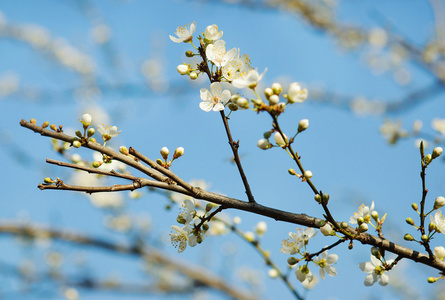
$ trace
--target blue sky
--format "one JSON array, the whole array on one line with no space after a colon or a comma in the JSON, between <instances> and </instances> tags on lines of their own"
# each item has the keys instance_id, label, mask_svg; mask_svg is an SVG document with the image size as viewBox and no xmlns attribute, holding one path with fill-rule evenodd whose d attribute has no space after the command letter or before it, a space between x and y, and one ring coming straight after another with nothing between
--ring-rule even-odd
<instances>
[{"instance_id":1,"label":"blue sky","mask_svg":"<svg viewBox=\"0 0 445 300\"><path fill-rule=\"evenodd\" d=\"M61 158L52 152L49 141L20 127L19 120L32 118L79 129L79 116L100 107L109 114L109 122L122 128L122 134L110 145L117 147L123 144L134 147L149 157L157 158L163 145L173 149L182 145L186 155L175 163L172 169L185 179L207 179L212 190L243 200L244 191L235 167L229 161L231 154L218 113L205 113L199 109L199 89L209 85L205 80L194 83L176 73L176 66L187 61L184 52L191 49L187 44L174 44L168 37L179 26L196 20L198 33L208 25L217 24L229 49L235 47L250 55L253 67L268 70L263 81L264 87L280 80L285 84L297 80L309 88L321 85L341 95L359 95L389 101L421 88L433 80L432 76L409 63L404 66L411 74L412 82L402 87L395 83L390 73L376 76L364 62L363 50L347 51L340 48L336 40L310 27L295 15L281 11L241 7L234 5L196 1L45 1L36 6L32 1L1 2L0 10L9 25L37 24L47 29L53 39L61 38L93 59L95 65L94 80L63 67L49 55L12 38L0 37L0 74L15 74L19 79L19 91L0 100L1 155L5 166L0 178L6 188L0 211L1 220L12 220L27 215L34 222L125 240L103 227L104 213L92 206L85 196L69 192L41 192L35 187L46 176L70 178L70 171L45 165L45 158ZM430 125L432 118L444 118L445 107L441 96L436 96L411 109L394 115L358 116L351 111L317 103L310 98L303 104L290 107L280 119L286 133L295 130L299 119L310 119L310 128L298 137L295 144L305 166L313 172L316 186L331 195L331 209L338 220L347 220L363 201L368 206L373 200L381 216L387 211L387 236L395 242L410 246L403 241L403 233L416 233L404 223L406 217L416 217L409 204L420 201L421 191L419 154L411 138L390 147L378 131L386 117L400 118L408 129L416 119L422 120L426 131L432 133ZM242 160L255 197L262 204L281 209L321 217L323 211L315 203L308 187L287 175L287 168L294 167L286 154L278 149L262 151L255 144L271 126L271 118L248 111L232 113L230 121L234 140L240 139ZM338 18L345 23L371 28L387 25L418 45L424 44L433 31L433 18L429 7L420 1L390 1L386 2L342 1L337 8ZM215 270L230 278L233 266L245 265L264 274L264 299L289 298L290 294L281 282L267 278L267 268L251 248L234 236L210 238L202 244L177 256L194 262L213 261ZM363 287L364 273L358 269L358 263L369 260L369 247L355 243L351 253L343 245L330 252L339 254L338 276L321 281L307 299L340 299L353 295L363 298L397 299L397 288ZM156 238L168 237L169 227L175 223L177 209L164 211L165 198L147 193L142 199L127 201L128 212L136 215L142 212L150 215ZM295 226L236 211L228 211L231 216L242 216L241 230L250 231L258 221L267 220L269 231L261 242L279 266L284 267L287 257L279 251L280 243ZM141 280L137 261L93 251L87 255L95 274L106 276L110 273L119 273L121 278ZM426 284L426 277L436 275L434 271L402 261L393 272L395 277L407 276L403 282L423 293L432 293L440 284L433 286ZM155 93L147 85L140 68L148 58L161 63L158 76L171 87L166 92ZM25 256L38 258L46 249L24 251L9 239L3 237L1 261L20 261ZM445 193L443 163L436 162L428 170L429 201ZM101 48L91 39L91 28L102 22L112 31L111 43ZM94 83L101 91L90 98L79 96L79 89ZM336 240L317 236L311 245L313 252ZM75 254L65 245L55 245L58 250L67 252L67 269ZM236 244L236 257L226 258L221 249ZM99 295L81 290L82 299L103 299ZM433 242L433 246L444 245L444 237L438 236ZM167 244L164 249L176 257L175 250ZM40 92L34 99L29 91ZM124 298L107 295L109 299ZM381 16L388 20L384 25Z\"/></svg>"}]
</instances>

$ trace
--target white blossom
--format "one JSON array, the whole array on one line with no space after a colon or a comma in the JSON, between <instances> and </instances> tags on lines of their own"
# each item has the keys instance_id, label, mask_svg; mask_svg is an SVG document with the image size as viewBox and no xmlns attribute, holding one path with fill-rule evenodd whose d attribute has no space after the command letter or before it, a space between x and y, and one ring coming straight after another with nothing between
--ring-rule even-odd
<instances>
[{"instance_id":1,"label":"white blossom","mask_svg":"<svg viewBox=\"0 0 445 300\"><path fill-rule=\"evenodd\" d=\"M372 255L370 256L372 261L368 262L363 262L359 264L359 268L364 272L369 274L365 277L364 285L367 286L371 286L377 281L378 281L380 285L385 286L389 283L389 277L386 273L382 265L382 262L378 259ZM389 260L385 263L390 264L394 261L393 260Z\"/></svg>"},{"instance_id":2,"label":"white blossom","mask_svg":"<svg viewBox=\"0 0 445 300\"><path fill-rule=\"evenodd\" d=\"M322 257L316 257L314 260L315 263L319 265L320 269L320 276L324 281L325 277L325 273L326 273L330 276L336 276L337 272L335 268L331 266L333 264L337 262L338 258L339 257L335 254L327 254L327 251L324 251L321 253Z\"/></svg>"},{"instance_id":3,"label":"white blossom","mask_svg":"<svg viewBox=\"0 0 445 300\"><path fill-rule=\"evenodd\" d=\"M206 27L204 34L204 37L208 40L213 40L213 41L217 40L221 38L223 34L223 31L218 31L218 26L214 24Z\"/></svg>"},{"instance_id":4,"label":"white blossom","mask_svg":"<svg viewBox=\"0 0 445 300\"><path fill-rule=\"evenodd\" d=\"M118 127L114 126L106 126L102 124L103 125L98 125L98 130L102 135L103 139L107 141L113 137L114 137L118 136L121 132L122 131L118 131Z\"/></svg>"},{"instance_id":5,"label":"white blossom","mask_svg":"<svg viewBox=\"0 0 445 300\"><path fill-rule=\"evenodd\" d=\"M443 261L445 257L445 248L441 246L437 247L435 247L434 250L434 254L436 257L438 259Z\"/></svg>"},{"instance_id":6,"label":"white blossom","mask_svg":"<svg viewBox=\"0 0 445 300\"><path fill-rule=\"evenodd\" d=\"M443 135L445 135L445 119L434 118L432 121L432 128L438 132Z\"/></svg>"},{"instance_id":7,"label":"white blossom","mask_svg":"<svg viewBox=\"0 0 445 300\"><path fill-rule=\"evenodd\" d=\"M184 42L186 43L192 41L193 35L196 29L196 23L197 22L193 21L188 28L188 24L186 25L181 26L176 29L175 34L179 37L175 37L171 35L169 35L170 39L174 42L179 43Z\"/></svg>"},{"instance_id":8,"label":"white blossom","mask_svg":"<svg viewBox=\"0 0 445 300\"><path fill-rule=\"evenodd\" d=\"M219 67L223 67L236 56L237 52L236 48L232 48L230 51L226 52L225 44L226 44L224 40L219 40L212 44L208 45L206 49L206 55L209 60L216 66Z\"/></svg>"},{"instance_id":9,"label":"white blossom","mask_svg":"<svg viewBox=\"0 0 445 300\"><path fill-rule=\"evenodd\" d=\"M194 241L189 242L189 235L192 231L191 227L187 226L181 227L174 225L172 227L171 225L172 231L170 234L170 238L172 245L176 248L178 248L178 253L182 252L185 250L187 246L187 241L192 248L196 245L196 236L194 240Z\"/></svg>"},{"instance_id":10,"label":"white blossom","mask_svg":"<svg viewBox=\"0 0 445 300\"><path fill-rule=\"evenodd\" d=\"M290 103L294 103L296 102L300 103L304 102L307 98L308 94L308 91L305 87L303 90L298 82L295 82L290 84L288 92L288 100Z\"/></svg>"},{"instance_id":11,"label":"white blossom","mask_svg":"<svg viewBox=\"0 0 445 300\"><path fill-rule=\"evenodd\" d=\"M229 90L222 90L221 83L217 82L213 82L210 87L210 91L206 89L202 88L200 91L200 95L202 102L198 105L201 109L207 112L211 111L213 108L213 111L220 111L225 109L224 105L230 100L231 94Z\"/></svg>"},{"instance_id":12,"label":"white blossom","mask_svg":"<svg viewBox=\"0 0 445 300\"><path fill-rule=\"evenodd\" d=\"M299 266L296 270L296 275L297 279L301 282L303 282L306 280L307 280L309 284L313 279L314 277L312 273L307 266L308 265L303 266Z\"/></svg>"},{"instance_id":13,"label":"white blossom","mask_svg":"<svg viewBox=\"0 0 445 300\"><path fill-rule=\"evenodd\" d=\"M285 139L283 139L282 135L278 132L277 131L274 135L275 143L276 141L277 145L281 147L285 147L286 145L287 140L288 142L288 137L284 134L283 134Z\"/></svg>"},{"instance_id":14,"label":"white blossom","mask_svg":"<svg viewBox=\"0 0 445 300\"><path fill-rule=\"evenodd\" d=\"M247 87L253 89L257 86L258 82L262 79L267 70L267 67L264 72L260 75L256 69L254 70L249 70L247 74L242 74L239 78L235 78L232 82L232 85L236 87L237 88L245 88Z\"/></svg>"}]
</instances>

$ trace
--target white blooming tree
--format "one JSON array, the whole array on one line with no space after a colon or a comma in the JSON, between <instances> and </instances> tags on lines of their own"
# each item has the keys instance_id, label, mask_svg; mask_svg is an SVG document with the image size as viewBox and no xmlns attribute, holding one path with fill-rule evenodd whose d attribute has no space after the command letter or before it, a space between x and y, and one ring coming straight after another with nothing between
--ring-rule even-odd
<instances>
[{"instance_id":1,"label":"white blooming tree","mask_svg":"<svg viewBox=\"0 0 445 300\"><path fill-rule=\"evenodd\" d=\"M101 282L87 276L77 281L71 281L56 272L47 275L63 284L65 299L79 299L76 288L110 288L178 294L186 294L203 287L237 299L256 299L262 296L226 282L223 277L205 267L205 263L186 264L179 259L190 252L195 253L222 235L231 233L239 237L242 245L250 245L259 256L269 277L278 279L295 299L306 299L305 291L317 286L321 280L327 281L340 274L348 274L341 263L349 258L336 253L345 248L355 255L357 246L363 244L371 254L370 260L356 264L356 269L364 272L362 281L367 288L377 282L382 286L391 286L391 276L400 266L401 262L418 263L429 270L422 280L438 284L445 279L444 244L445 218L441 210L445 204L444 196L428 194L427 171L440 165L442 157L441 138L421 135L421 124L415 123L412 131L404 130L400 122L386 121L380 130L391 144L413 137L423 137L417 144L417 161L420 168L419 197L414 197L404 204L412 209L412 215L405 218L403 232L396 237L387 228L400 219L397 211L380 214L377 209L383 200L371 201L361 204L356 212L343 212L319 175L327 170L316 170L312 168L307 149L321 147L329 151L329 145L315 139L302 145L307 136L315 135L309 126L311 118L297 118L289 112L299 111L304 103L320 100L321 96L307 85L295 81L269 84L264 84L272 66L261 68L253 67L248 55L241 52L235 41L216 24L200 27L199 22L194 21L178 28L169 38L182 50L186 47L186 61L177 61L176 69L183 81L197 80L199 86L187 86L193 93L194 107L207 117L219 119L226 139L237 171L236 177L242 184L245 197L240 197L214 192L203 182L191 181L182 176L179 161L187 160L187 147L177 145L172 155L167 146L156 148L161 158L152 155L153 148L143 148L137 143L130 147L115 144L126 134L125 126L99 124L95 119L95 109L84 110L72 135L66 126L37 118L19 121L21 126L52 140L53 149L68 160L47 159L46 163L74 170L71 179L64 174L45 177L38 186L39 190L70 191L88 194L92 204L110 212L106 225L117 231L125 231L132 238L130 243L111 242L83 234L29 224L0 225L0 231L31 240L42 237L139 257L159 280L155 286L135 288L110 280ZM263 154L286 157L286 175L297 188L309 190L313 194L282 210L266 201L251 188L249 172L245 171L239 150L243 143L231 133L243 130L256 137L256 149ZM177 212L169 227L168 240L179 256L175 259L144 237L144 225L136 226L122 211L124 201L119 193L130 192L131 198L139 198L147 191L160 194L167 201L166 209ZM310 24L331 35L352 34L350 41L361 42L359 30L344 28L327 17L325 3L313 7L305 1L294 1L300 4L297 9ZM266 233L271 220L287 223L291 229L280 234L281 243L274 245L281 253L274 255L264 247L263 241L271 237ZM391 108L365 99L349 99L341 100L350 105L352 111L382 112ZM261 126L245 126L240 129L233 125L232 118L255 114L264 121ZM74 64L65 58L60 60L82 74L92 72L85 56L72 54L77 60ZM245 212L255 216L256 225L252 231L242 230L241 218L229 216L234 212ZM432 127L441 136L445 135L445 118L432 120ZM200 150L209 153L215 152L215 145L199 136ZM163 132L163 124L153 129L139 132L146 140L151 131ZM107 31L97 27L95 38L107 40ZM48 258L55 267L61 260L56 254ZM372 32L375 44L386 33ZM23 267L24 280L31 280L30 271ZM170 274L172 270L187 279L183 282ZM202 119L191 118L187 121L204 126ZM212 161L194 162L212 169ZM427 153L427 142L434 145L431 153ZM164 143L175 143L175 137L169 137ZM444 74L434 68L439 78ZM369 259L367 253L360 261ZM404 42L395 39L395 44Z\"/></svg>"}]
</instances>

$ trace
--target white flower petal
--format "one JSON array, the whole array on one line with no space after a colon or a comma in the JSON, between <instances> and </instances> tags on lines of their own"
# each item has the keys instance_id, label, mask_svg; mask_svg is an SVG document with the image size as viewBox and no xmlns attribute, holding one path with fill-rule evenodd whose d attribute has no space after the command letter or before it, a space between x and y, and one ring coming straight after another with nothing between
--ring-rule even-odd
<instances>
[{"instance_id":1,"label":"white flower petal","mask_svg":"<svg viewBox=\"0 0 445 300\"><path fill-rule=\"evenodd\" d=\"M375 283L376 279L377 279L375 274L371 273L373 274L368 274L365 278L364 285L367 286L371 286Z\"/></svg>"},{"instance_id":2,"label":"white flower petal","mask_svg":"<svg viewBox=\"0 0 445 300\"><path fill-rule=\"evenodd\" d=\"M374 265L370 262L363 262L359 264L359 267L362 271L366 273L370 273L374 272L375 266L376 265Z\"/></svg>"},{"instance_id":3,"label":"white flower petal","mask_svg":"<svg viewBox=\"0 0 445 300\"><path fill-rule=\"evenodd\" d=\"M389 284L389 276L385 273L384 273L380 276L379 281L378 279L380 285L385 286Z\"/></svg>"},{"instance_id":4,"label":"white flower petal","mask_svg":"<svg viewBox=\"0 0 445 300\"><path fill-rule=\"evenodd\" d=\"M210 102L201 102L199 105L200 108L205 111L208 112L212 110L213 104Z\"/></svg>"}]
</instances>

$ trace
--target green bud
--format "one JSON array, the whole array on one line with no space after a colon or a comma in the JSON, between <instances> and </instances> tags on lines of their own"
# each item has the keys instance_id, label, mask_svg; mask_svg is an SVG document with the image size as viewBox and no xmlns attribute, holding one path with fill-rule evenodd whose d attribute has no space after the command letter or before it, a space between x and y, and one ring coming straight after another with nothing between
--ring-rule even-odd
<instances>
[{"instance_id":1,"label":"green bud","mask_svg":"<svg viewBox=\"0 0 445 300\"><path fill-rule=\"evenodd\" d=\"M444 206L445 204L445 198L441 196L440 196L435 199L434 208L436 210Z\"/></svg>"},{"instance_id":2,"label":"green bud","mask_svg":"<svg viewBox=\"0 0 445 300\"><path fill-rule=\"evenodd\" d=\"M34 118L30 119L30 123L31 123L35 125L36 125L36 120L37 119Z\"/></svg>"},{"instance_id":3,"label":"green bud","mask_svg":"<svg viewBox=\"0 0 445 300\"><path fill-rule=\"evenodd\" d=\"M438 278L432 277L430 277L426 280L428 280L428 283L435 283L436 282Z\"/></svg>"},{"instance_id":4,"label":"green bud","mask_svg":"<svg viewBox=\"0 0 445 300\"><path fill-rule=\"evenodd\" d=\"M119 147L119 152L124 155L129 155L129 151L127 147L123 146Z\"/></svg>"},{"instance_id":5,"label":"green bud","mask_svg":"<svg viewBox=\"0 0 445 300\"><path fill-rule=\"evenodd\" d=\"M432 155L432 159L434 159L438 157L442 154L443 150L441 147L437 147L433 149Z\"/></svg>"},{"instance_id":6,"label":"green bud","mask_svg":"<svg viewBox=\"0 0 445 300\"><path fill-rule=\"evenodd\" d=\"M318 194L317 193L314 197L315 201L319 203L321 202L321 196Z\"/></svg>"},{"instance_id":7,"label":"green bud","mask_svg":"<svg viewBox=\"0 0 445 300\"><path fill-rule=\"evenodd\" d=\"M239 107L237 107L239 106L233 103L229 103L229 104L228 106L231 111L237 111Z\"/></svg>"},{"instance_id":8,"label":"green bud","mask_svg":"<svg viewBox=\"0 0 445 300\"><path fill-rule=\"evenodd\" d=\"M271 87L274 94L278 95L282 92L282 88L281 84L277 83L273 83Z\"/></svg>"},{"instance_id":9,"label":"green bud","mask_svg":"<svg viewBox=\"0 0 445 300\"><path fill-rule=\"evenodd\" d=\"M380 221L379 220L379 215L377 211L373 211L371 214L371 216L374 220L376 222Z\"/></svg>"},{"instance_id":10,"label":"green bud","mask_svg":"<svg viewBox=\"0 0 445 300\"><path fill-rule=\"evenodd\" d=\"M200 244L201 244L203 240L201 236L197 236L197 243Z\"/></svg>"},{"instance_id":11,"label":"green bud","mask_svg":"<svg viewBox=\"0 0 445 300\"><path fill-rule=\"evenodd\" d=\"M78 130L76 130L75 133L76 136L80 138L82 138L82 133Z\"/></svg>"},{"instance_id":12,"label":"green bud","mask_svg":"<svg viewBox=\"0 0 445 300\"><path fill-rule=\"evenodd\" d=\"M404 235L404 240L408 241L412 241L415 239L411 236L413 235L407 234Z\"/></svg>"},{"instance_id":13,"label":"green bud","mask_svg":"<svg viewBox=\"0 0 445 300\"><path fill-rule=\"evenodd\" d=\"M205 231L207 231L209 229L209 225L206 223L202 225L202 229Z\"/></svg>"},{"instance_id":14,"label":"green bud","mask_svg":"<svg viewBox=\"0 0 445 300\"><path fill-rule=\"evenodd\" d=\"M432 158L431 154L429 154L425 156L424 159L425 165L429 165L431 163L432 159Z\"/></svg>"},{"instance_id":15,"label":"green bud","mask_svg":"<svg viewBox=\"0 0 445 300\"><path fill-rule=\"evenodd\" d=\"M45 178L44 179L44 183L50 184L48 183L54 183L54 182L51 178L47 177Z\"/></svg>"},{"instance_id":16,"label":"green bud","mask_svg":"<svg viewBox=\"0 0 445 300\"><path fill-rule=\"evenodd\" d=\"M412 218L408 217L407 219L406 217L406 223L410 225L415 225L415 224Z\"/></svg>"},{"instance_id":17,"label":"green bud","mask_svg":"<svg viewBox=\"0 0 445 300\"><path fill-rule=\"evenodd\" d=\"M95 129L94 128L90 128L87 132L87 136L88 138L94 135L95 133Z\"/></svg>"},{"instance_id":18,"label":"green bud","mask_svg":"<svg viewBox=\"0 0 445 300\"><path fill-rule=\"evenodd\" d=\"M363 217L359 217L357 220L357 224L360 225L363 223L364 223L364 218Z\"/></svg>"},{"instance_id":19,"label":"green bud","mask_svg":"<svg viewBox=\"0 0 445 300\"><path fill-rule=\"evenodd\" d=\"M198 74L195 72L191 72L190 75L189 74L191 80L196 80L198 78Z\"/></svg>"},{"instance_id":20,"label":"green bud","mask_svg":"<svg viewBox=\"0 0 445 300\"><path fill-rule=\"evenodd\" d=\"M270 99L268 98L274 94L274 93L272 89L270 88L266 88L264 91L264 92L266 99Z\"/></svg>"},{"instance_id":21,"label":"green bud","mask_svg":"<svg viewBox=\"0 0 445 300\"><path fill-rule=\"evenodd\" d=\"M101 166L103 162L99 161L94 161L92 164L93 167L96 168L100 167Z\"/></svg>"},{"instance_id":22,"label":"green bud","mask_svg":"<svg viewBox=\"0 0 445 300\"><path fill-rule=\"evenodd\" d=\"M351 240L348 246L348 249L351 250L353 249L353 240Z\"/></svg>"},{"instance_id":23,"label":"green bud","mask_svg":"<svg viewBox=\"0 0 445 300\"><path fill-rule=\"evenodd\" d=\"M323 201L326 205L328 202L330 197L328 193L324 193L323 196Z\"/></svg>"},{"instance_id":24,"label":"green bud","mask_svg":"<svg viewBox=\"0 0 445 300\"><path fill-rule=\"evenodd\" d=\"M193 57L195 54L191 51L189 50L185 52L186 57Z\"/></svg>"},{"instance_id":25,"label":"green bud","mask_svg":"<svg viewBox=\"0 0 445 300\"><path fill-rule=\"evenodd\" d=\"M263 104L263 101L260 99L252 99L252 101L254 104L259 106Z\"/></svg>"},{"instance_id":26,"label":"green bud","mask_svg":"<svg viewBox=\"0 0 445 300\"><path fill-rule=\"evenodd\" d=\"M294 169L290 168L288 171L289 174L292 175L296 175L296 173Z\"/></svg>"},{"instance_id":27,"label":"green bud","mask_svg":"<svg viewBox=\"0 0 445 300\"><path fill-rule=\"evenodd\" d=\"M47 121L46 121L40 126L43 128L45 128L49 126L49 122Z\"/></svg>"},{"instance_id":28,"label":"green bud","mask_svg":"<svg viewBox=\"0 0 445 300\"><path fill-rule=\"evenodd\" d=\"M416 203L412 203L411 208L412 206L413 210L418 211L418 205Z\"/></svg>"},{"instance_id":29,"label":"green bud","mask_svg":"<svg viewBox=\"0 0 445 300\"><path fill-rule=\"evenodd\" d=\"M263 135L265 139L269 139L271 135L271 132L267 131L269 132L265 132Z\"/></svg>"},{"instance_id":30,"label":"green bud","mask_svg":"<svg viewBox=\"0 0 445 300\"><path fill-rule=\"evenodd\" d=\"M156 162L157 164L163 166L163 161L161 159L157 159Z\"/></svg>"},{"instance_id":31,"label":"green bud","mask_svg":"<svg viewBox=\"0 0 445 300\"><path fill-rule=\"evenodd\" d=\"M359 227L359 232L360 232L362 233L367 231L368 229L368 225L366 223L362 223Z\"/></svg>"},{"instance_id":32,"label":"green bud","mask_svg":"<svg viewBox=\"0 0 445 300\"><path fill-rule=\"evenodd\" d=\"M180 224L185 224L186 222L185 218L183 216L179 215L177 218L177 222Z\"/></svg>"},{"instance_id":33,"label":"green bud","mask_svg":"<svg viewBox=\"0 0 445 300\"><path fill-rule=\"evenodd\" d=\"M428 228L429 230L429 232L431 232L435 230L436 230L436 228L435 224L431 223L430 223Z\"/></svg>"},{"instance_id":34,"label":"green bud","mask_svg":"<svg viewBox=\"0 0 445 300\"><path fill-rule=\"evenodd\" d=\"M206 206L206 210L208 213L211 209L212 211L212 208L215 206L211 203L208 203Z\"/></svg>"},{"instance_id":35,"label":"green bud","mask_svg":"<svg viewBox=\"0 0 445 300\"><path fill-rule=\"evenodd\" d=\"M421 240L424 242L428 241L429 240L428 235L424 234L421 236Z\"/></svg>"},{"instance_id":36,"label":"green bud","mask_svg":"<svg viewBox=\"0 0 445 300\"><path fill-rule=\"evenodd\" d=\"M290 257L287 259L287 263L290 265L294 265L298 263L299 261L300 260L294 257Z\"/></svg>"},{"instance_id":37,"label":"green bud","mask_svg":"<svg viewBox=\"0 0 445 300\"><path fill-rule=\"evenodd\" d=\"M51 124L50 127L51 130L56 131L57 131L57 126L55 124Z\"/></svg>"},{"instance_id":38,"label":"green bud","mask_svg":"<svg viewBox=\"0 0 445 300\"><path fill-rule=\"evenodd\" d=\"M380 249L376 247L372 247L371 250L371 254L378 259L380 259L381 256Z\"/></svg>"},{"instance_id":39,"label":"green bud","mask_svg":"<svg viewBox=\"0 0 445 300\"><path fill-rule=\"evenodd\" d=\"M343 221L343 223L342 221L340 225L342 229L347 229L349 226L347 222Z\"/></svg>"}]
</instances>

